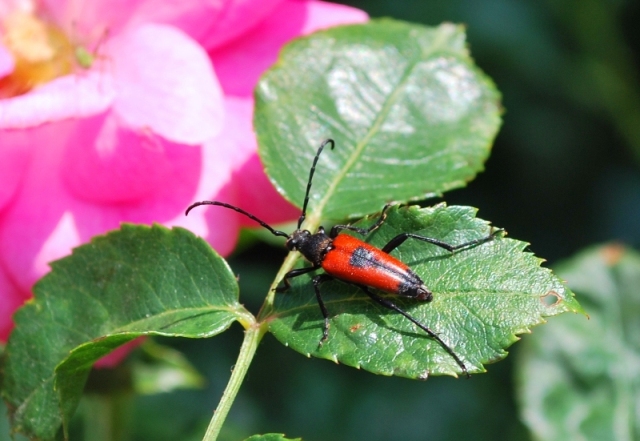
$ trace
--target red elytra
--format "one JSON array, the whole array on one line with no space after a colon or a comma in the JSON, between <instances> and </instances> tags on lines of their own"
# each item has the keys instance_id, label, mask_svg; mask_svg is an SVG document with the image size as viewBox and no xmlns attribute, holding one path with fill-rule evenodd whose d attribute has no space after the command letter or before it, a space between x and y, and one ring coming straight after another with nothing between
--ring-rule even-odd
<instances>
[{"instance_id":1,"label":"red elytra","mask_svg":"<svg viewBox=\"0 0 640 441\"><path fill-rule=\"evenodd\" d=\"M340 234L333 239L331 248L326 254L321 265L323 270L328 274L343 281L358 284L363 284L371 288L387 293L408 296L420 300L430 300L432 296L422 281L410 267L394 257L373 246L354 237L344 234ZM421 289L422 293L413 295L409 293L412 288Z\"/></svg>"},{"instance_id":2,"label":"red elytra","mask_svg":"<svg viewBox=\"0 0 640 441\"><path fill-rule=\"evenodd\" d=\"M374 290L427 302L432 301L432 294L418 275L407 265L389 254L409 238L427 242L452 252L478 245L492 240L501 229L491 233L487 236L458 245L453 245L431 238L411 233L402 233L394 237L382 248L377 248L355 237L339 233L343 230L349 230L365 236L378 228L386 220L386 211L390 205L384 207L377 221L367 229L348 225L335 225L327 236L323 227L319 227L316 234L300 228L306 217L306 212L312 180L319 157L325 146L330 143L332 150L335 146L334 140L327 139L320 146L315 156L311 167L301 214L298 221L298 228L290 234L276 230L260 219L238 207L220 201L203 201L194 203L188 207L185 214L197 206L210 205L225 207L247 216L275 235L287 238L285 246L288 250L300 252L312 265L307 267L290 270L283 278L284 286L277 288L279 292L289 290L291 278L322 269L324 273L314 276L312 280L317 300L324 319L323 334L319 342L320 346L328 339L330 322L329 315L320 291L320 285L329 280L335 279L358 287L377 303L402 315L424 331L444 349L455 361L465 375L469 378L469 373L465 365L455 352L433 331L388 299L377 294Z\"/></svg>"}]
</instances>

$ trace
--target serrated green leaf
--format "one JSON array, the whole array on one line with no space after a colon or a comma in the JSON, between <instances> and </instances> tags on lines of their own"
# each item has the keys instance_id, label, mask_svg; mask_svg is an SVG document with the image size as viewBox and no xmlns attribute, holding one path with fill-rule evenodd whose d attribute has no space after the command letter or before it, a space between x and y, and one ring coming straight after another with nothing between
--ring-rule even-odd
<instances>
[{"instance_id":1,"label":"serrated green leaf","mask_svg":"<svg viewBox=\"0 0 640 441\"><path fill-rule=\"evenodd\" d=\"M356 217L375 212L386 202L422 199L465 184L481 171L500 124L499 94L492 82L474 64L467 51L463 26L446 24L433 28L383 18L364 24L332 28L292 42L284 48L277 63L263 75L256 90L256 111L254 124L257 132L262 160L273 183L286 198L298 205L302 204L309 166L322 139L333 138L336 142L336 149L322 158L310 203L311 214L336 219Z\"/></svg>"},{"instance_id":2,"label":"serrated green leaf","mask_svg":"<svg viewBox=\"0 0 640 441\"><path fill-rule=\"evenodd\" d=\"M567 316L539 329L531 336L526 338L516 367L518 391L522 417L536 439L549 441L570 439L630 441L640 439L640 301L640 254L617 244L591 248L558 265L557 272L579 296L589 315L589 321L580 316Z\"/></svg>"},{"instance_id":3,"label":"serrated green leaf","mask_svg":"<svg viewBox=\"0 0 640 441\"><path fill-rule=\"evenodd\" d=\"M247 320L251 317L238 302L238 287L234 276L223 259L216 255L208 244L184 229L123 225L121 229L93 239L89 244L76 248L71 256L52 263L52 271L37 283L34 289L34 298L14 315L16 325L6 349L4 389L3 396L11 409L14 429L40 439L52 439L62 424L67 422L76 407L87 375L93 363L113 349L142 335L158 335L200 338L214 335L223 331L235 320Z\"/></svg>"},{"instance_id":4,"label":"serrated green leaf","mask_svg":"<svg viewBox=\"0 0 640 441\"><path fill-rule=\"evenodd\" d=\"M436 246L415 240L408 240L392 253L410 266L434 293L434 300L429 303L389 296L392 300L440 336L463 361L469 372L483 372L485 364L504 358L508 353L504 350L518 339L515 335L527 332L548 317L567 311L582 311L571 292L548 269L540 267L541 259L523 251L527 243L498 236L494 241L452 254ZM338 281L327 282L320 288L331 318L329 337L322 347L317 346L322 333L323 321L309 276L303 275L292 280L292 288L276 296L269 328L278 340L304 354L332 360L379 374L423 379L430 375L461 373L460 369L451 356L436 342L402 316L377 305L357 288ZM491 229L485 221L475 218L475 208L441 205L420 210L417 206L389 209L386 222L365 240L380 248L401 232L411 232L456 245L488 235ZM555 302L547 302L549 296Z\"/></svg>"}]
</instances>

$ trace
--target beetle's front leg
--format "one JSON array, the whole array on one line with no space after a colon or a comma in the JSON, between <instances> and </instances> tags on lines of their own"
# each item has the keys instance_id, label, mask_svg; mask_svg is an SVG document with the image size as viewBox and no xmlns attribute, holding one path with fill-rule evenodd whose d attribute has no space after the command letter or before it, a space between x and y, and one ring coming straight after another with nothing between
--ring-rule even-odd
<instances>
[{"instance_id":1,"label":"beetle's front leg","mask_svg":"<svg viewBox=\"0 0 640 441\"><path fill-rule=\"evenodd\" d=\"M276 287L275 290L277 292L282 292L286 291L291 287L289 279L314 271L320 268L320 266L312 266L310 267L301 268L297 269L294 269L286 273L283 279L284 286Z\"/></svg>"}]
</instances>

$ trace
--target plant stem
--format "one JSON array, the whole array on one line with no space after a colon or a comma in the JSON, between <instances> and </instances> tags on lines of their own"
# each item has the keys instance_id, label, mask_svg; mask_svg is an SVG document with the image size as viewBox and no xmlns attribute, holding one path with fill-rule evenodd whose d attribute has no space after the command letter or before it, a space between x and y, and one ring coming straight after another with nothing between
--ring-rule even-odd
<instances>
[{"instance_id":1,"label":"plant stem","mask_svg":"<svg viewBox=\"0 0 640 441\"><path fill-rule=\"evenodd\" d=\"M131 439L131 422L129 417L132 403L132 395L121 392L117 392L112 395L97 393L88 393L83 399L84 433L84 438L92 441L127 440Z\"/></svg>"},{"instance_id":2,"label":"plant stem","mask_svg":"<svg viewBox=\"0 0 640 441\"><path fill-rule=\"evenodd\" d=\"M232 371L231 376L216 410L215 411L202 441L215 441L217 438L233 402L238 392L250 365L259 343L267 330L267 324L263 322L262 326L252 326L246 329L244 338L237 361Z\"/></svg>"}]
</instances>

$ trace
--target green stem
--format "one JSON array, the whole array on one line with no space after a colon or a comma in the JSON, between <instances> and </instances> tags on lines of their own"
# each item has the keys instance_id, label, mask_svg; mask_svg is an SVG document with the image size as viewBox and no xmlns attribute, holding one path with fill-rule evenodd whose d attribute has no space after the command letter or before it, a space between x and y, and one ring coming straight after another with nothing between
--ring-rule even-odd
<instances>
[{"instance_id":1,"label":"green stem","mask_svg":"<svg viewBox=\"0 0 640 441\"><path fill-rule=\"evenodd\" d=\"M260 326L252 326L246 329L244 338L239 355L226 388L210 422L204 437L202 441L215 441L219 434L223 424L248 370L259 343L267 330L267 324Z\"/></svg>"},{"instance_id":2,"label":"green stem","mask_svg":"<svg viewBox=\"0 0 640 441\"><path fill-rule=\"evenodd\" d=\"M98 393L89 393L83 399L84 433L84 439L95 441L107 441L115 439L122 440L127 440L131 438L130 428L131 422L129 417L131 408L132 398L131 394L116 392L115 394L109 395Z\"/></svg>"}]
</instances>

